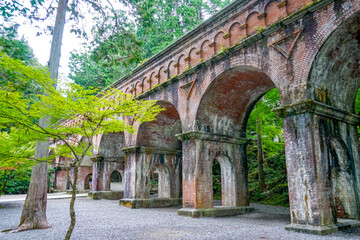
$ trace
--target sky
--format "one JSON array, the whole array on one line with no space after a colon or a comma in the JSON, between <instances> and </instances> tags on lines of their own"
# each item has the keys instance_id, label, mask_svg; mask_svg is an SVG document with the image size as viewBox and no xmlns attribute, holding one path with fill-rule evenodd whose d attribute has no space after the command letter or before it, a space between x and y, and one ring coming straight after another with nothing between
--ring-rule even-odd
<instances>
[{"instance_id":1,"label":"sky","mask_svg":"<svg viewBox=\"0 0 360 240\"><path fill-rule=\"evenodd\" d=\"M48 34L43 34L37 37L36 35L37 30L34 25L28 24L22 24L19 28L19 37L24 37L27 41L31 48L32 48L35 55L38 60L42 65L46 66L49 59L50 53L51 42L52 36ZM84 41L78 38L70 32L69 26L65 25L64 33L63 37L61 53L59 73L61 78L66 78L69 72L68 63L71 51L78 50L82 48L81 42Z\"/></svg>"}]
</instances>

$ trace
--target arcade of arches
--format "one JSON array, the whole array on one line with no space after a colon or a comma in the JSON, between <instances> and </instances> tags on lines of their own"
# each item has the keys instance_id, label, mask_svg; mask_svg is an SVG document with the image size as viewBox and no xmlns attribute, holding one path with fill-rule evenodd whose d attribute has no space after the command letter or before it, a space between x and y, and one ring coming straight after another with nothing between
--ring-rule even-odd
<instances>
[{"instance_id":1,"label":"arcade of arches","mask_svg":"<svg viewBox=\"0 0 360 240\"><path fill-rule=\"evenodd\" d=\"M257 101L270 90L276 88L279 93L282 107L274 109L283 119L283 124L291 222L285 229L318 234L329 234L341 228L359 224L360 212L360 161L357 130L360 120L354 109L355 98L360 85L360 0L323 0L319 1L279 0L249 1L237 0L135 70L133 74L117 82L113 86L133 94L139 99L156 100L164 109L153 122L139 124L137 134L117 133L100 136L93 140L100 150L94 154L92 172L92 188L93 192L110 191L112 174L115 169L122 176L123 196L119 204L133 208L146 207L160 207L183 204L177 214L194 217L233 215L253 211L249 204L248 167L246 148L249 141L246 137L246 129L249 116ZM222 207L213 205L213 162L218 162L220 168ZM157 174L157 195L151 195L153 171ZM267 28L262 31L253 31L260 26ZM156 79L160 85L154 85Z\"/></svg>"}]
</instances>

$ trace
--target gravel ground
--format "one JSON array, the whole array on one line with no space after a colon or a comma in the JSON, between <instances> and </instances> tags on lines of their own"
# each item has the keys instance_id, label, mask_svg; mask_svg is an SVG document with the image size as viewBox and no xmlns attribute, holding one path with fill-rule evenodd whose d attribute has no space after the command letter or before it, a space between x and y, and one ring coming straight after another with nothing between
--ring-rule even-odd
<instances>
[{"instance_id":1,"label":"gravel ground","mask_svg":"<svg viewBox=\"0 0 360 240\"><path fill-rule=\"evenodd\" d=\"M252 205L258 210L254 213L231 217L195 219L177 215L177 207L157 209L130 209L118 206L118 200L99 200L95 201L89 198L79 198L76 203L77 223L71 239L77 240L138 239L258 239L321 239L325 240L336 239L360 239L360 229L353 229L322 237L286 231L284 227L290 223L289 208L267 206L256 204ZM47 216L52 227L44 230L35 230L17 233L0 233L0 240L12 239L27 240L25 239L43 240L64 239L70 221L69 214L69 199L59 199L57 200L48 200ZM22 211L23 202L0 203L0 229L7 229L17 225Z\"/></svg>"}]
</instances>

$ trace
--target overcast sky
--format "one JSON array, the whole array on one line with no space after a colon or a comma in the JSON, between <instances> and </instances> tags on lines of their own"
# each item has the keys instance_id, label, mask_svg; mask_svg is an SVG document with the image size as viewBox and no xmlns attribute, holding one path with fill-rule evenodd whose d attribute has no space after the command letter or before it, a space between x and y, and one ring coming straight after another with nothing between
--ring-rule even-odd
<instances>
[{"instance_id":1,"label":"overcast sky","mask_svg":"<svg viewBox=\"0 0 360 240\"><path fill-rule=\"evenodd\" d=\"M22 24L19 30L19 37L23 36L28 42L30 46L33 50L36 57L42 65L46 66L49 59L50 53L51 42L52 36L47 34L47 35L43 34L39 36L36 36L37 29L33 26L28 23L26 24ZM68 61L70 56L70 52L77 49L78 50L82 48L81 44L83 40L76 38L74 34L70 33L70 29L65 24L64 34L62 44L60 65L59 74L67 76L69 72L68 65Z\"/></svg>"}]
</instances>

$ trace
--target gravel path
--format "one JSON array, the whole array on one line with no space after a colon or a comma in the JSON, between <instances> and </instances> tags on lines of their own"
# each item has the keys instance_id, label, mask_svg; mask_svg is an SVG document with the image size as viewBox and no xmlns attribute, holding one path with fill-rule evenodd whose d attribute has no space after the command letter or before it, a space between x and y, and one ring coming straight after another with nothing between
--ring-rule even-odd
<instances>
[{"instance_id":1,"label":"gravel path","mask_svg":"<svg viewBox=\"0 0 360 240\"><path fill-rule=\"evenodd\" d=\"M284 227L290 222L289 212L288 208L266 206L257 204L252 205L257 209L257 212L249 214L232 217L194 219L182 216L177 216L177 208L147 209L130 209L118 206L118 201L100 200L95 201L89 198L78 198L76 204L77 224L71 238L76 240L139 239L245 239L307 239L320 239L324 240L339 239L360 239L360 229L347 230L323 237L285 231ZM44 230L35 230L11 234L0 232L0 239L39 240L52 240L63 239L70 221L69 214L69 199L48 200L47 216L52 227ZM6 202L0 204L0 229L7 229L17 225L22 211L23 202Z\"/></svg>"}]
</instances>

